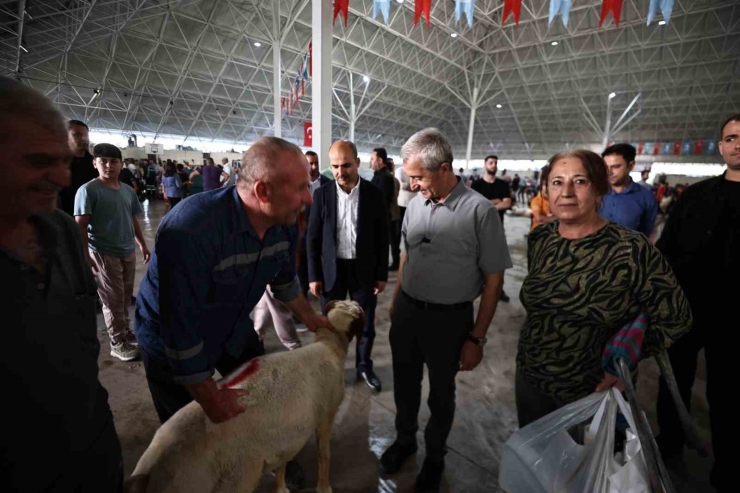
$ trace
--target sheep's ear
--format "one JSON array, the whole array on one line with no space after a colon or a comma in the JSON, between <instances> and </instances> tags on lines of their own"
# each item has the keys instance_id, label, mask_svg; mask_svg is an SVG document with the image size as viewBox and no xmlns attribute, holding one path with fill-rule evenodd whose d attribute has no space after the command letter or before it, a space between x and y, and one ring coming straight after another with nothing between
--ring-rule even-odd
<instances>
[{"instance_id":1,"label":"sheep's ear","mask_svg":"<svg viewBox=\"0 0 740 493\"><path fill-rule=\"evenodd\" d=\"M324 308L324 312L328 315L334 308L336 304L339 301L335 300L334 300L327 302L327 303Z\"/></svg>"}]
</instances>

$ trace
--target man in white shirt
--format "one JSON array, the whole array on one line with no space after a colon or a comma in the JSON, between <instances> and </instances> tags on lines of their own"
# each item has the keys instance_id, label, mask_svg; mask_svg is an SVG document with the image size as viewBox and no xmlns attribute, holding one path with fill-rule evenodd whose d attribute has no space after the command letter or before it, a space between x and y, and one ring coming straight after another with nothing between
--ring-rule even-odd
<instances>
[{"instance_id":1,"label":"man in white shirt","mask_svg":"<svg viewBox=\"0 0 740 493\"><path fill-rule=\"evenodd\" d=\"M228 175L228 178L224 178L223 183L222 181L222 186L225 187L235 184L236 179L235 178L235 174L229 162L228 158L225 157L221 159L223 171Z\"/></svg>"},{"instance_id":2,"label":"man in white shirt","mask_svg":"<svg viewBox=\"0 0 740 493\"><path fill-rule=\"evenodd\" d=\"M331 169L336 181L322 186L314 192L307 234L308 273L310 290L315 296L320 298L323 311L328 301L343 300L348 296L362 307L366 316L366 325L356 350L356 368L358 378L362 378L371 390L381 391L381 382L374 373L371 355L375 332L374 324L377 295L385 289L388 275L389 231L387 209L383 192L359 175L360 162L355 145L348 141L339 141L333 144L329 152Z\"/></svg>"}]
</instances>

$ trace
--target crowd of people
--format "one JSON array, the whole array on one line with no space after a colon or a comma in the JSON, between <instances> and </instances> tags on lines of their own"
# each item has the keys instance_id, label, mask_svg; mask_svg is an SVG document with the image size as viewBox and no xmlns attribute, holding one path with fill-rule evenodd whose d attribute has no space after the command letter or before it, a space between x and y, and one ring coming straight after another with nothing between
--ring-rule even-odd
<instances>
[{"instance_id":1,"label":"crowd of people","mask_svg":"<svg viewBox=\"0 0 740 493\"><path fill-rule=\"evenodd\" d=\"M112 355L124 361L142 357L148 388L161 423L195 400L214 424L232 420L245 411L242 391L218 387L215 378L266 352L262 340L270 319L288 350L301 347L294 331L330 327L325 308L330 301L350 297L362 306L367 320L356 349L356 377L376 393L383 388L372 361L377 297L386 290L389 271L398 270L389 311L396 441L380 457L381 471L392 476L417 450L424 367L428 368L430 419L424 431L426 454L414 491L439 491L455 412L456 375L479 366L498 302L505 301L504 272L512 266L504 228L505 211L512 207L514 183L497 176L497 156L486 157L484 175L471 183L454 172L451 142L434 127L417 132L401 147L402 166L396 168L383 147L372 151L373 180L361 179L356 144L340 139L328 151L332 181L321 174L318 155L275 137L262 137L244 153L238 172L218 169L211 160L189 174L183 163L126 163L136 185L158 183L172 208L160 224L154 245L147 245L136 217L143 211L117 146L101 143L88 152L87 126L76 119L66 123L50 101L19 82L0 78L0 116L5 126L1 139L9 155L5 178L0 184L0 257L9 348L0 359L12 400L2 425L2 469L12 491L120 492L123 486L122 456L105 390L98 381L95 297L101 298ZM705 347L714 457L712 483L720 492L731 489L731 407L725 358L734 347L719 335L730 320L734 291L724 286L740 274L740 114L722 125L719 147L727 172L686 188L674 205L657 244L652 239L659 199L628 175L635 165L634 148L624 143L608 147L601 155L582 150L557 153L542 171L537 195L531 192L535 224L528 237L528 272L519 296L526 311L516 358L515 397L520 428L585 395L620 384L610 363L617 355L613 338L627 327L639 326L645 339L629 353L629 365L667 348L684 401L689 405L699 350ZM658 406L661 452L680 455L684 439L674 406L662 381ZM128 314L138 247L147 269L136 299L133 326ZM292 461L286 475L290 487L301 487L302 468ZM192 183L201 176L204 192L193 194ZM319 313L308 303L308 291L319 300Z\"/></svg>"}]
</instances>

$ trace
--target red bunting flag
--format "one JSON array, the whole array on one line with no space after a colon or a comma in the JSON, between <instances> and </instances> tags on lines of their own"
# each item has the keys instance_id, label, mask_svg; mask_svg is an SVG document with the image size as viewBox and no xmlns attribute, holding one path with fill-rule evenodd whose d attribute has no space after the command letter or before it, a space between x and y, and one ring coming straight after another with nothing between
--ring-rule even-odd
<instances>
[{"instance_id":1,"label":"red bunting flag","mask_svg":"<svg viewBox=\"0 0 740 493\"><path fill-rule=\"evenodd\" d=\"M421 16L423 12L426 18L426 22L428 29L430 26L431 4L431 0L415 0L415 5L414 24L416 27Z\"/></svg>"},{"instance_id":2,"label":"red bunting flag","mask_svg":"<svg viewBox=\"0 0 740 493\"><path fill-rule=\"evenodd\" d=\"M341 12L344 18L345 26L347 26L348 8L349 4L349 0L334 0L334 13L333 22L335 23L337 16Z\"/></svg>"},{"instance_id":3,"label":"red bunting flag","mask_svg":"<svg viewBox=\"0 0 740 493\"><path fill-rule=\"evenodd\" d=\"M638 154L641 155L644 153L644 143L639 143L638 148Z\"/></svg>"},{"instance_id":4,"label":"red bunting flag","mask_svg":"<svg viewBox=\"0 0 740 493\"><path fill-rule=\"evenodd\" d=\"M680 155L681 153L681 146L682 146L681 142L675 142L674 145L674 155Z\"/></svg>"},{"instance_id":5,"label":"red bunting flag","mask_svg":"<svg viewBox=\"0 0 740 493\"><path fill-rule=\"evenodd\" d=\"M519 22L521 9L521 4L522 0L504 0L503 12L502 19L502 27L510 13L513 15L517 27Z\"/></svg>"},{"instance_id":6,"label":"red bunting flag","mask_svg":"<svg viewBox=\"0 0 740 493\"><path fill-rule=\"evenodd\" d=\"M702 154L703 152L703 142L702 140L698 140L696 143L695 149L695 153L698 154Z\"/></svg>"},{"instance_id":7,"label":"red bunting flag","mask_svg":"<svg viewBox=\"0 0 740 493\"><path fill-rule=\"evenodd\" d=\"M601 27L610 11L612 13L616 26L619 27L621 12L622 8L623 0L603 0L599 27Z\"/></svg>"}]
</instances>

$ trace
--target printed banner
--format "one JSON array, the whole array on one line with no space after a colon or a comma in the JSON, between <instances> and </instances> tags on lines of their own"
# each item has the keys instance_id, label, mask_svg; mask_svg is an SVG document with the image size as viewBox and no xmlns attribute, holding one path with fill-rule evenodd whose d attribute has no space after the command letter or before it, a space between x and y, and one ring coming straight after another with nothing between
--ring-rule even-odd
<instances>
[{"instance_id":1,"label":"printed banner","mask_svg":"<svg viewBox=\"0 0 740 493\"><path fill-rule=\"evenodd\" d=\"M312 121L304 121L304 147L312 147L313 145L312 139L313 139L312 125Z\"/></svg>"},{"instance_id":2,"label":"printed banner","mask_svg":"<svg viewBox=\"0 0 740 493\"><path fill-rule=\"evenodd\" d=\"M390 0L374 0L373 4L372 19L376 19L379 12L382 13L386 26L389 22Z\"/></svg>"},{"instance_id":3,"label":"printed banner","mask_svg":"<svg viewBox=\"0 0 740 493\"><path fill-rule=\"evenodd\" d=\"M475 4L475 0L456 0L455 11L455 20L458 25L462 14L464 13L467 18L469 27L472 27L473 21L473 17Z\"/></svg>"},{"instance_id":4,"label":"printed banner","mask_svg":"<svg viewBox=\"0 0 740 493\"><path fill-rule=\"evenodd\" d=\"M335 23L337 17L340 12L342 13L345 22L345 26L347 26L348 8L349 4L349 0L334 0L334 7L333 22Z\"/></svg>"},{"instance_id":5,"label":"printed banner","mask_svg":"<svg viewBox=\"0 0 740 493\"><path fill-rule=\"evenodd\" d=\"M548 25L550 26L558 12L560 12L563 25L567 27L569 19L569 13L571 6L571 0L550 0L549 21Z\"/></svg>"},{"instance_id":6,"label":"printed banner","mask_svg":"<svg viewBox=\"0 0 740 493\"><path fill-rule=\"evenodd\" d=\"M509 14L513 15L516 24L518 27L520 17L521 9L521 4L522 0L504 0L503 12L502 19L502 26L504 25L507 18Z\"/></svg>"},{"instance_id":7,"label":"printed banner","mask_svg":"<svg viewBox=\"0 0 740 493\"><path fill-rule=\"evenodd\" d=\"M605 20L609 13L611 12L617 27L619 26L623 0L603 0L599 27L603 27L602 26Z\"/></svg>"},{"instance_id":8,"label":"printed banner","mask_svg":"<svg viewBox=\"0 0 740 493\"><path fill-rule=\"evenodd\" d=\"M674 0L650 0L650 1L647 19L647 25L650 25L655 18L658 10L660 8L663 18L667 24L670 20L674 4Z\"/></svg>"}]
</instances>

